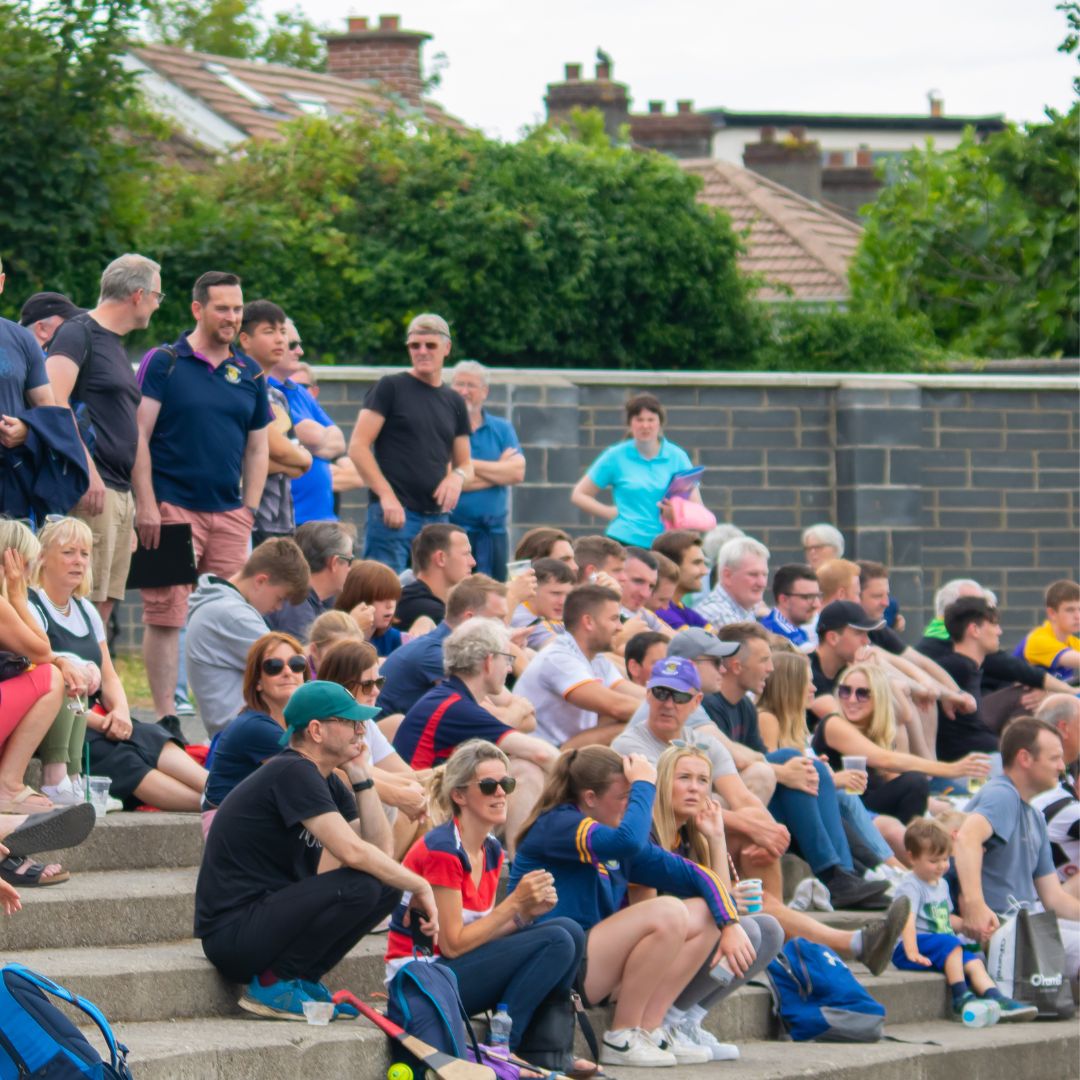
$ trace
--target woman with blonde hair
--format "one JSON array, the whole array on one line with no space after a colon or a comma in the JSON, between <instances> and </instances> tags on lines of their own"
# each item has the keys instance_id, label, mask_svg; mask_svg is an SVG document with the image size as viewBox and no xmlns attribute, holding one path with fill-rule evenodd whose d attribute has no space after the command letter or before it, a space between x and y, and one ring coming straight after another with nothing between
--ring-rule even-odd
<instances>
[{"instance_id":1,"label":"woman with blonde hair","mask_svg":"<svg viewBox=\"0 0 1080 1080\"><path fill-rule=\"evenodd\" d=\"M92 689L87 701L86 736L91 774L110 777L113 797L138 802L173 811L198 811L207 774L161 726L132 720L124 688L109 653L104 626L95 608L80 596L91 568L92 538L88 525L74 518L59 518L48 521L39 534L40 550L30 613L56 653L74 656L82 667L99 673L100 686Z\"/></svg>"},{"instance_id":2,"label":"woman with blonde hair","mask_svg":"<svg viewBox=\"0 0 1080 1080\"><path fill-rule=\"evenodd\" d=\"M943 762L924 758L896 749L897 731L890 687L886 675L877 665L864 663L851 666L841 673L836 686L836 696L842 711L822 719L815 730L812 745L816 753L826 756L832 768L842 767L842 755L861 756L867 759L868 783L861 800L868 809L893 816L905 825L927 810L930 776L956 778L989 775L989 759L986 754L972 753L954 762Z\"/></svg>"},{"instance_id":3,"label":"woman with blonde hair","mask_svg":"<svg viewBox=\"0 0 1080 1080\"><path fill-rule=\"evenodd\" d=\"M457 976L465 1009L471 1014L505 1004L513 1022L509 1047L528 1057L528 1028L536 1007L551 993L569 994L584 951L585 936L582 928L569 918L538 919L550 913L558 899L552 874L540 867L519 877L517 888L500 903L495 903L504 852L494 833L505 826L507 806L516 786L506 754L490 742L474 738L459 745L432 778L432 797L446 820L414 843L402 864L432 884L439 915L439 940L432 945L435 956ZM392 916L386 956L388 977L413 957L413 944L406 918L407 896ZM596 1072L591 1063L578 1063L580 1073ZM573 1067L571 1061L559 1063L560 1072Z\"/></svg>"},{"instance_id":4,"label":"woman with blonde hair","mask_svg":"<svg viewBox=\"0 0 1080 1080\"><path fill-rule=\"evenodd\" d=\"M311 676L317 677L322 655L332 645L339 640L346 639L364 640L363 632L347 611L331 610L320 614L309 627L307 651Z\"/></svg>"}]
</instances>

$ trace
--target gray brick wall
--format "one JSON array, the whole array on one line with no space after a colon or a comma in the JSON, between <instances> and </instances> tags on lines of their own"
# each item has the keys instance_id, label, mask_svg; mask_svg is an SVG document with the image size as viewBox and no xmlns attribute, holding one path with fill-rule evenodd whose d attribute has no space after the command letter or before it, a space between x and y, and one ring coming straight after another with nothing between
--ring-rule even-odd
<instances>
[{"instance_id":1,"label":"gray brick wall","mask_svg":"<svg viewBox=\"0 0 1080 1080\"><path fill-rule=\"evenodd\" d=\"M865 376L505 371L495 372L489 404L493 412L512 418L526 453L528 478L512 494L513 537L536 525L558 525L579 536L599 528L569 504L570 489L599 451L624 436L622 404L631 392L645 388L658 394L668 411L667 435L687 450L695 464L706 465L703 498L721 521L732 521L770 546L774 566L801 558L800 533L810 523L831 520L845 532L851 557L877 559L891 566L893 589L908 616L908 637L914 639L928 616L934 590L951 577L973 576L999 593L1009 644L1041 618L1042 590L1054 578L1078 576L1080 521L1080 379L1069 376ZM335 367L321 372L321 401L348 436L365 393L380 370ZM120 610L125 645L134 643L140 612L136 597L129 597ZM342 515L362 529L366 496L360 491L345 498Z\"/></svg>"}]
</instances>

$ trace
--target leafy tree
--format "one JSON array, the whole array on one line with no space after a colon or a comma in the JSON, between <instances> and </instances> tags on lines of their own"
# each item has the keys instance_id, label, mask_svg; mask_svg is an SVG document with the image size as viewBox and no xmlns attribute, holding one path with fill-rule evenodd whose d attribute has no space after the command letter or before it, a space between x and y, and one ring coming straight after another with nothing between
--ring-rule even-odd
<instances>
[{"instance_id":1,"label":"leafy tree","mask_svg":"<svg viewBox=\"0 0 1080 1080\"><path fill-rule=\"evenodd\" d=\"M50 0L42 5L28 0L0 0L0 246L9 280L4 314L11 314L28 294L44 288L65 291L85 302L91 300L101 270L110 259L131 247L146 210L144 198L150 170L144 140L161 131L141 109L133 83L119 61L135 19L137 0Z\"/></svg>"},{"instance_id":2,"label":"leafy tree","mask_svg":"<svg viewBox=\"0 0 1080 1080\"><path fill-rule=\"evenodd\" d=\"M430 126L417 130L388 121L374 127L362 119L304 118L285 127L283 142L257 142L210 174L175 177L161 194L164 210L144 245L160 255L170 281L189 282L208 267L228 267L244 276L246 296L270 296L291 312L322 359L400 363L403 326L419 310L439 310L456 326L458 353L490 361L559 366L698 368L745 366L755 348L760 322L734 265L738 245L726 218L696 204L697 182L667 158L583 142L544 128L514 146ZM179 301L155 319L155 327L183 325L186 305Z\"/></svg>"},{"instance_id":3,"label":"leafy tree","mask_svg":"<svg viewBox=\"0 0 1080 1080\"><path fill-rule=\"evenodd\" d=\"M146 15L146 31L152 40L165 44L183 46L194 50L235 58L273 62L310 70L323 70L325 66L325 46L318 26L305 17L301 8L276 12L271 20L245 0L150 0Z\"/></svg>"}]
</instances>

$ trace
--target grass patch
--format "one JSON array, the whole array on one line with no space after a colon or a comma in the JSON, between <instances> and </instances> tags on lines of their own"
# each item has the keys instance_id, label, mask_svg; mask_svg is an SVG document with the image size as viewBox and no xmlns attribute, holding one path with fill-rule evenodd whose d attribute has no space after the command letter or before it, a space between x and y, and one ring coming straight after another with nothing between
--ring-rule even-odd
<instances>
[{"instance_id":1,"label":"grass patch","mask_svg":"<svg viewBox=\"0 0 1080 1080\"><path fill-rule=\"evenodd\" d=\"M120 653L113 657L114 665L124 687L130 707L153 708L153 702L143 659L140 653Z\"/></svg>"}]
</instances>

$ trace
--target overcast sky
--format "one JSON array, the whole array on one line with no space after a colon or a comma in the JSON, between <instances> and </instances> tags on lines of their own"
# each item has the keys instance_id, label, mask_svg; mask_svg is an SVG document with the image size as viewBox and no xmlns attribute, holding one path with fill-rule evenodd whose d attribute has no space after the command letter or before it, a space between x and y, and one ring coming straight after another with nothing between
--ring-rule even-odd
<instances>
[{"instance_id":1,"label":"overcast sky","mask_svg":"<svg viewBox=\"0 0 1080 1080\"><path fill-rule=\"evenodd\" d=\"M369 7L370 0L301 0L305 13L317 23L344 30L347 15L400 14L402 27L434 35L423 51L427 74L437 52L447 55L442 84L433 96L454 115L494 136L514 140L523 126L542 119L545 84L562 79L564 63L580 62L591 76L598 45L614 57L616 78L628 84L635 111L645 111L649 99L663 99L670 112L676 98L691 98L699 108L824 112L925 113L928 90L941 91L947 115L999 114L1020 121L1040 119L1045 104L1067 108L1076 61L1055 52L1065 33L1065 19L1050 0L783 0L662 0L545 0L380 0L381 7ZM296 0L267 0L267 8L291 7Z\"/></svg>"}]
</instances>

